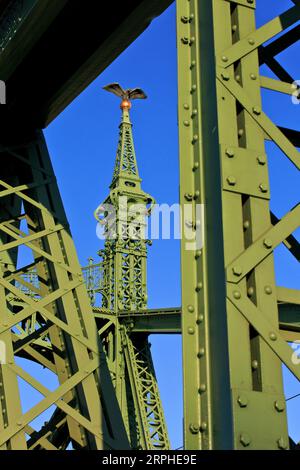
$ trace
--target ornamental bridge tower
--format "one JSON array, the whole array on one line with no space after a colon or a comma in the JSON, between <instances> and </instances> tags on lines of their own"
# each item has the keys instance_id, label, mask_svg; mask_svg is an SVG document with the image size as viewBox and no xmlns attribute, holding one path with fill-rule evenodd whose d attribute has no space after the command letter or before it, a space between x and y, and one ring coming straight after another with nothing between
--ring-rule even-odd
<instances>
[{"instance_id":1,"label":"ornamental bridge tower","mask_svg":"<svg viewBox=\"0 0 300 470\"><path fill-rule=\"evenodd\" d=\"M146 221L152 210L154 199L142 190L138 171L129 112L132 99L146 99L145 93L139 88L124 90L116 82L103 88L122 98L121 106L122 114L117 152L113 176L108 197L95 211L95 216L103 227L105 239L104 249L98 252L103 257L101 287L102 307L94 309L98 330L103 342L111 375L131 448L136 449L169 449L170 445L166 424L148 339L149 332L135 331L136 321L150 316L147 307L146 265L147 255L147 245L152 243L145 238Z\"/></svg>"}]
</instances>

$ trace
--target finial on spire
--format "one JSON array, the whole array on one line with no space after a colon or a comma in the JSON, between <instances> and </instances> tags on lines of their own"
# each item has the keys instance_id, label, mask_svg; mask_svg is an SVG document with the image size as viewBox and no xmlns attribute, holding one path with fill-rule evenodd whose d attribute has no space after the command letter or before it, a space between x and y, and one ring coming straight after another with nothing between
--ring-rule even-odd
<instances>
[{"instance_id":1,"label":"finial on spire","mask_svg":"<svg viewBox=\"0 0 300 470\"><path fill-rule=\"evenodd\" d=\"M105 86L104 85L103 89L112 93L122 98L122 101L120 107L123 110L127 110L131 109L131 101L129 100L136 99L144 99L148 98L144 91L140 88L133 88L124 90L118 83L112 83Z\"/></svg>"}]
</instances>

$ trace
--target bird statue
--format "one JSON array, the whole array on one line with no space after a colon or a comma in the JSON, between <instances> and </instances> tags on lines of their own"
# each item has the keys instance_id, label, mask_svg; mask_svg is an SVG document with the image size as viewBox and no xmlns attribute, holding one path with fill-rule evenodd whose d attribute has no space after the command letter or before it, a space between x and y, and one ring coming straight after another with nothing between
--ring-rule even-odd
<instances>
[{"instance_id":1,"label":"bird statue","mask_svg":"<svg viewBox=\"0 0 300 470\"><path fill-rule=\"evenodd\" d=\"M131 108L131 104L130 100L135 99L145 99L148 97L147 96L141 88L132 88L124 90L119 84L120 83L112 83L103 87L103 89L112 93L122 98L121 106L120 104L121 109L129 109Z\"/></svg>"}]
</instances>

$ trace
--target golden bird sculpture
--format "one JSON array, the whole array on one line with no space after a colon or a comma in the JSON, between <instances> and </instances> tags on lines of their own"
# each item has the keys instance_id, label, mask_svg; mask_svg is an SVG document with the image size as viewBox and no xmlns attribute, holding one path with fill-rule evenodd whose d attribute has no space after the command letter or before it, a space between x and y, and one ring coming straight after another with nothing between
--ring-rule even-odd
<instances>
[{"instance_id":1,"label":"golden bird sculpture","mask_svg":"<svg viewBox=\"0 0 300 470\"><path fill-rule=\"evenodd\" d=\"M120 104L121 109L129 109L131 108L131 104L130 100L137 99L144 99L148 98L144 91L140 88L132 88L126 89L126 90L121 87L120 84L115 82L107 85L103 87L103 89L114 94L122 99L121 106Z\"/></svg>"}]
</instances>

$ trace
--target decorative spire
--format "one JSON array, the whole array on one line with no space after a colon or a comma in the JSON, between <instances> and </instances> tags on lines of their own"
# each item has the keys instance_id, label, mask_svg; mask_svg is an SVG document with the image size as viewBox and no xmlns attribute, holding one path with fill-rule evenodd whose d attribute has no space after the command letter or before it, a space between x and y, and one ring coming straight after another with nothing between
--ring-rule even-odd
<instances>
[{"instance_id":1,"label":"decorative spire","mask_svg":"<svg viewBox=\"0 0 300 470\"><path fill-rule=\"evenodd\" d=\"M112 83L102 88L118 96L122 99L120 106L122 110L122 120L119 127L120 129L118 146L111 188L122 185L123 183L127 186L133 185L134 186L141 181L139 177L134 146L132 132L132 125L130 121L129 111L132 105L130 100L137 99L146 99L147 97L143 90L139 88L136 88L124 90L118 83Z\"/></svg>"}]
</instances>

